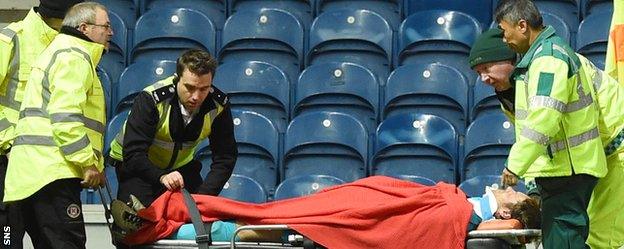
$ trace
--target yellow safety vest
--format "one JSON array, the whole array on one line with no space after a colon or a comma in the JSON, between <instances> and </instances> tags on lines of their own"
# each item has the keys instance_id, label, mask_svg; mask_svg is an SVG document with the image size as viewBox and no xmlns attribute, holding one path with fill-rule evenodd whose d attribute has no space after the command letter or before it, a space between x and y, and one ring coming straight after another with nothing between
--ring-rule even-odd
<instances>
[{"instance_id":1,"label":"yellow safety vest","mask_svg":"<svg viewBox=\"0 0 624 249\"><path fill-rule=\"evenodd\" d=\"M59 179L72 178L82 178L84 167L95 166L102 172L103 162L102 154L106 115L104 92L96 73L96 68L105 46L65 34L59 34L41 54L33 65L30 77L25 87L24 98L20 111L20 116L15 129L16 137L11 151L6 180L4 202L21 200L30 196L49 183Z\"/></svg>"},{"instance_id":2,"label":"yellow safety vest","mask_svg":"<svg viewBox=\"0 0 624 249\"><path fill-rule=\"evenodd\" d=\"M549 26L541 32L517 66L512 77L515 81L516 91L515 97L516 143L512 146L508 160L508 169L520 176L529 177L546 177L569 176L575 174L587 174L598 177L603 177L607 171L605 155L600 138L598 127L599 113L591 93L591 82L580 76L582 72L580 61L574 52L558 37L554 36L554 29ZM542 164L533 164L539 156L548 156L549 160Z\"/></svg>"},{"instance_id":3,"label":"yellow safety vest","mask_svg":"<svg viewBox=\"0 0 624 249\"><path fill-rule=\"evenodd\" d=\"M148 157L151 163L162 169L176 169L185 165L193 159L196 148L202 140L206 139L211 134L211 127L214 120L224 109L223 103L220 103L213 99L206 99L206 101L214 101L216 108L205 114L202 130L199 136L195 141L182 143L178 143L174 142L169 129L171 110L171 106L170 102L175 93L172 76L145 88L144 91L150 94L154 99L159 115L158 127L154 138L148 149ZM123 139L125 128L125 123L124 127L111 143L111 149L110 156L116 160L123 161ZM163 95L157 93L170 93L165 97L155 97Z\"/></svg>"},{"instance_id":4,"label":"yellow safety vest","mask_svg":"<svg viewBox=\"0 0 624 249\"><path fill-rule=\"evenodd\" d=\"M26 82L29 77L32 64L39 55L52 41L59 32L49 27L35 11L31 9L24 19L18 22L12 23L0 31L0 143L0 154L4 154L6 150L11 146L14 133L14 126L18 119L20 107Z\"/></svg>"}]
</instances>

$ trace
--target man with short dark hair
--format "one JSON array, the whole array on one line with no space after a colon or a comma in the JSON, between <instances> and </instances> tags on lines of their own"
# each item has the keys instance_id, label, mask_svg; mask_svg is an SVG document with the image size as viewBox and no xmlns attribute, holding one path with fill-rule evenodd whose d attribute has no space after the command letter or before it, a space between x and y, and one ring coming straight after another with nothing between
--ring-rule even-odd
<instances>
[{"instance_id":1,"label":"man with short dark hair","mask_svg":"<svg viewBox=\"0 0 624 249\"><path fill-rule=\"evenodd\" d=\"M506 166L502 173L503 183L515 185L518 177L534 176L541 195L543 234L544 248L586 248L585 242L589 233L589 220L587 209L594 188L600 178L607 174L606 159L599 131L599 107L592 97L592 82L588 77L584 77L581 61L571 48L560 37L556 36L554 28L543 26L541 15L533 2L529 0L502 0L495 10L495 19L503 30L503 40L515 51L523 55L522 60L517 63L511 77L515 82L516 143L512 146ZM533 164L540 156L549 158L543 164Z\"/></svg>"},{"instance_id":2,"label":"man with short dark hair","mask_svg":"<svg viewBox=\"0 0 624 249\"><path fill-rule=\"evenodd\" d=\"M122 129L112 142L110 155L116 168L119 187L117 198L125 202L129 201L130 194L134 195L143 203L148 205L166 190L186 189L190 192L212 195L218 195L231 175L237 158L237 149L233 131L233 122L227 95L211 84L217 65L216 60L207 52L200 50L191 50L184 53L177 61L176 74L145 88L135 99L127 121ZM200 172L202 165L200 161L194 159L196 147L207 137L210 142L210 148L212 152L212 165L206 178L202 179Z\"/></svg>"}]
</instances>

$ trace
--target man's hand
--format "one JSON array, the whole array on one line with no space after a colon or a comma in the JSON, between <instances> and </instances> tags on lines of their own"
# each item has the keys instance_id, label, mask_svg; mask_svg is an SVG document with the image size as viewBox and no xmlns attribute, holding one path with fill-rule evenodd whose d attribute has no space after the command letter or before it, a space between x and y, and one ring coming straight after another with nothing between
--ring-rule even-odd
<instances>
[{"instance_id":1,"label":"man's hand","mask_svg":"<svg viewBox=\"0 0 624 249\"><path fill-rule=\"evenodd\" d=\"M105 183L104 174L100 172L99 171L95 165L94 166L90 166L84 169L83 172L83 179L81 182L82 187L85 188L96 188L101 186Z\"/></svg>"},{"instance_id":2,"label":"man's hand","mask_svg":"<svg viewBox=\"0 0 624 249\"><path fill-rule=\"evenodd\" d=\"M184 181L182 176L178 171L174 171L172 172L167 174L160 177L160 182L169 190L175 190L180 189L184 187Z\"/></svg>"},{"instance_id":3,"label":"man's hand","mask_svg":"<svg viewBox=\"0 0 624 249\"><path fill-rule=\"evenodd\" d=\"M518 177L509 171L505 168L502 173L501 179L501 183L503 187L508 186L514 186L516 185L518 181Z\"/></svg>"}]
</instances>

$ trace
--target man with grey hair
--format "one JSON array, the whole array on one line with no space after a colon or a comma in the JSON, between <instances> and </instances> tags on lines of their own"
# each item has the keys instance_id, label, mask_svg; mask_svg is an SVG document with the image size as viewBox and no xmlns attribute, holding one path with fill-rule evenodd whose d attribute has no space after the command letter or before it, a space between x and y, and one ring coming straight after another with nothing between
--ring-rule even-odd
<instances>
[{"instance_id":1,"label":"man with grey hair","mask_svg":"<svg viewBox=\"0 0 624 249\"><path fill-rule=\"evenodd\" d=\"M32 66L31 74L26 84L18 122L15 128L15 137L8 164L4 202L18 204L23 212L24 226L31 238L35 248L85 248L86 238L80 198L81 187L98 187L104 182L102 157L104 129L106 122L104 96L102 86L96 74L96 67L113 34L106 9L102 4L91 2L76 4L67 12L60 33L40 55Z\"/></svg>"},{"instance_id":2,"label":"man with grey hair","mask_svg":"<svg viewBox=\"0 0 624 249\"><path fill-rule=\"evenodd\" d=\"M540 13L532 0L502 0L495 10L496 21L503 30L503 41L516 52L524 55L510 76L516 89L515 93L516 141L510 151L506 167L502 172L503 184L515 184L518 177L534 177L542 199L542 234L544 248L589 248L585 243L589 233L589 219L587 210L593 190L599 179L607 174L607 165L599 130L599 107L592 96L592 79L583 75L585 70L579 57L561 38L555 35L555 30L550 26L544 27ZM540 156L548 159L543 163L533 164Z\"/></svg>"}]
</instances>

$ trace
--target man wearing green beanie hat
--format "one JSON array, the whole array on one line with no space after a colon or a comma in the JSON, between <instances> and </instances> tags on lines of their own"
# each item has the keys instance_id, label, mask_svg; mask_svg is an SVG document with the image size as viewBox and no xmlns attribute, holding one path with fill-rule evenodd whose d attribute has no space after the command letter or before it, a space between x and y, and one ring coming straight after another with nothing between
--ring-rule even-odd
<instances>
[{"instance_id":1,"label":"man wearing green beanie hat","mask_svg":"<svg viewBox=\"0 0 624 249\"><path fill-rule=\"evenodd\" d=\"M609 170L606 176L600 179L594 189L588 209L588 213L590 220L590 233L587 243L593 248L617 248L624 245L624 226L618 225L624 223L624 212L619 212L620 207L624 206L624 188L619 183L624 181L624 142L624 108L614 108L624 106L624 88L614 79L595 67L588 59L581 55L576 54L581 62L582 71L588 77L595 80L591 90L592 97L597 103L600 110L599 115L599 125L600 135L607 158L607 166ZM477 39L470 52L469 59L469 64L479 75L484 83L493 87L505 113L514 121L514 107L515 91L513 86L510 82L510 77L513 71L517 56L503 41L503 35L502 30L495 28L484 32ZM534 164L538 164L544 160L550 160L545 156L541 156Z\"/></svg>"}]
</instances>

